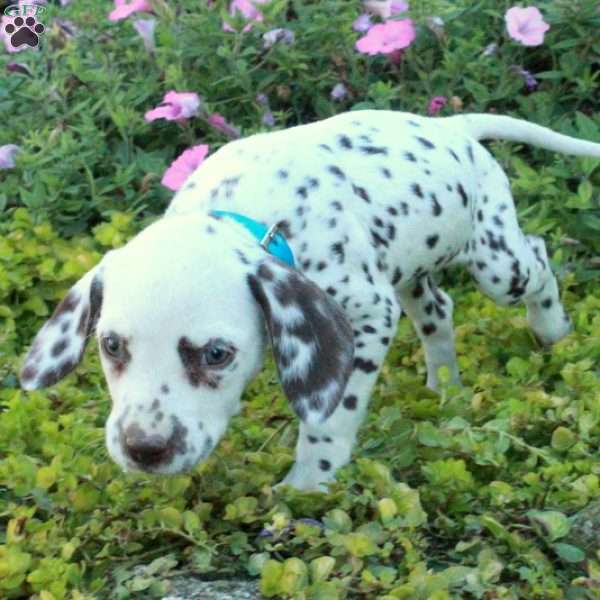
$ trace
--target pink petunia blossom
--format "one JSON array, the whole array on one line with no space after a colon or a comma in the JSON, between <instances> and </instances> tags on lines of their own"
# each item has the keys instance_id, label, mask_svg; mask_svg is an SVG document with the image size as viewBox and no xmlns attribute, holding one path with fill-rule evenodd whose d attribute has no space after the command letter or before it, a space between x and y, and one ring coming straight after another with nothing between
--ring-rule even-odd
<instances>
[{"instance_id":1,"label":"pink petunia blossom","mask_svg":"<svg viewBox=\"0 0 600 600\"><path fill-rule=\"evenodd\" d=\"M373 25L369 13L364 13L355 19L352 25L353 30L362 33L366 33Z\"/></svg>"},{"instance_id":2,"label":"pink petunia blossom","mask_svg":"<svg viewBox=\"0 0 600 600\"><path fill-rule=\"evenodd\" d=\"M218 113L214 113L206 120L214 129L219 131L223 133L230 138L235 139L240 137L240 132L234 127L227 122L223 116Z\"/></svg>"},{"instance_id":3,"label":"pink petunia blossom","mask_svg":"<svg viewBox=\"0 0 600 600\"><path fill-rule=\"evenodd\" d=\"M132 22L134 28L142 39L145 48L148 53L153 53L156 49L154 34L156 23L156 19L138 19Z\"/></svg>"},{"instance_id":4,"label":"pink petunia blossom","mask_svg":"<svg viewBox=\"0 0 600 600\"><path fill-rule=\"evenodd\" d=\"M519 7L511 7L505 14L505 20L508 33L510 37L526 46L537 46L542 44L544 40L544 34L550 28L549 24L544 21L542 15L537 7L532 6L523 8Z\"/></svg>"},{"instance_id":5,"label":"pink petunia blossom","mask_svg":"<svg viewBox=\"0 0 600 600\"><path fill-rule=\"evenodd\" d=\"M7 145L0 146L0 169L7 169L15 167L15 162L14 157L16 153L20 150L20 147L14 144L9 144Z\"/></svg>"},{"instance_id":6,"label":"pink petunia blossom","mask_svg":"<svg viewBox=\"0 0 600 600\"><path fill-rule=\"evenodd\" d=\"M447 98L443 96L437 96L432 98L428 106L428 114L431 115L437 114L443 107L447 102Z\"/></svg>"},{"instance_id":7,"label":"pink petunia blossom","mask_svg":"<svg viewBox=\"0 0 600 600\"><path fill-rule=\"evenodd\" d=\"M255 5L267 3L270 0L232 0L229 9L229 13L232 17L236 17L239 13L244 19L258 22L262 22L264 19L263 14L259 11ZM223 30L229 32L237 32L228 22L223 22ZM245 25L242 31L247 33L252 27L251 23Z\"/></svg>"},{"instance_id":8,"label":"pink petunia blossom","mask_svg":"<svg viewBox=\"0 0 600 600\"><path fill-rule=\"evenodd\" d=\"M399 13L408 11L409 9L408 3L402 0L392 0L390 8L392 16Z\"/></svg>"},{"instance_id":9,"label":"pink petunia blossom","mask_svg":"<svg viewBox=\"0 0 600 600\"><path fill-rule=\"evenodd\" d=\"M197 115L200 107L200 100L198 94L191 92L180 92L170 91L165 94L162 105L145 113L145 120L149 122L162 118L169 120L173 120L180 121Z\"/></svg>"},{"instance_id":10,"label":"pink petunia blossom","mask_svg":"<svg viewBox=\"0 0 600 600\"><path fill-rule=\"evenodd\" d=\"M347 88L344 84L340 82L335 85L332 89L330 93L331 98L337 101L341 101L347 96L348 92Z\"/></svg>"},{"instance_id":11,"label":"pink petunia blossom","mask_svg":"<svg viewBox=\"0 0 600 600\"><path fill-rule=\"evenodd\" d=\"M201 165L209 151L209 146L205 144L201 144L192 147L186 150L178 157L174 160L164 174L161 180L162 185L174 191L179 190L191 174Z\"/></svg>"},{"instance_id":12,"label":"pink petunia blossom","mask_svg":"<svg viewBox=\"0 0 600 600\"><path fill-rule=\"evenodd\" d=\"M124 0L115 0L115 8L108 16L109 21L118 21L127 18L137 12L152 12L152 7L147 0L132 0L129 4Z\"/></svg>"},{"instance_id":13,"label":"pink petunia blossom","mask_svg":"<svg viewBox=\"0 0 600 600\"><path fill-rule=\"evenodd\" d=\"M530 91L535 90L539 84L538 80L535 77L531 72L518 65L511 65L511 69L522 77L526 87Z\"/></svg>"},{"instance_id":14,"label":"pink petunia blossom","mask_svg":"<svg viewBox=\"0 0 600 600\"><path fill-rule=\"evenodd\" d=\"M391 16L408 10L408 3L403 0L363 0L363 5L366 11L372 15L377 16L383 19L387 19Z\"/></svg>"},{"instance_id":15,"label":"pink petunia blossom","mask_svg":"<svg viewBox=\"0 0 600 600\"><path fill-rule=\"evenodd\" d=\"M391 54L395 51L408 47L415 38L415 31L412 19L403 19L396 21L386 21L385 23L375 25L369 30L367 34L358 40L355 45L356 48L359 52L370 55L383 54Z\"/></svg>"},{"instance_id":16,"label":"pink petunia blossom","mask_svg":"<svg viewBox=\"0 0 600 600\"><path fill-rule=\"evenodd\" d=\"M18 73L30 76L34 76L31 70L26 64L13 61L7 63L6 68L8 72L13 73Z\"/></svg>"}]
</instances>

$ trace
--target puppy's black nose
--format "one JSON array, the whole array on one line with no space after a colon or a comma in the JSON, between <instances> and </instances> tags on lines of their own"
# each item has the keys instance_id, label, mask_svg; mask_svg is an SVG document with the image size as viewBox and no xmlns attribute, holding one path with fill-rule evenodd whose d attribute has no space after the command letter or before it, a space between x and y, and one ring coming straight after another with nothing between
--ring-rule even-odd
<instances>
[{"instance_id":1,"label":"puppy's black nose","mask_svg":"<svg viewBox=\"0 0 600 600\"><path fill-rule=\"evenodd\" d=\"M148 435L137 425L131 425L125 430L123 443L125 451L130 457L134 461L142 467L151 467L169 459L171 454L171 447L168 439L156 434Z\"/></svg>"}]
</instances>

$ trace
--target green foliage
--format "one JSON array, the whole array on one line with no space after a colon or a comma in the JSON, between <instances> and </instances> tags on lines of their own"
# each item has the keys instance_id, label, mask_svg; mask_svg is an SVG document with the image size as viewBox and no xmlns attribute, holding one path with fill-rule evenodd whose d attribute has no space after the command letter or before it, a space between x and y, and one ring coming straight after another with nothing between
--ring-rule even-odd
<instances>
[{"instance_id":1,"label":"green foliage","mask_svg":"<svg viewBox=\"0 0 600 600\"><path fill-rule=\"evenodd\" d=\"M171 194L158 183L167 164L186 147L202 139L214 150L227 140L199 118L182 127L172 122L145 123L143 116L169 89L200 92L210 112L218 111L247 134L263 129L257 93L267 94L279 127L309 121L348 109L376 107L424 112L432 95L455 97L442 114L457 110L511 112L584 138L600 140L597 87L600 44L595 34L600 21L595 0L539 2L551 26L543 46L527 49L506 38L502 17L509 2L412 2L419 35L399 64L357 54L352 26L359 5L341 0L273 2L261 6L266 18L245 35L222 32L223 1L211 10L194 1L154 2L158 18L156 55L147 55L129 20L114 24L107 20L108 5L82 0L65 7L48 6L44 50L13 55L33 69L32 78L0 70L1 144L18 143L17 167L0 173L0 597L48 600L106 598L158 598L167 593L166 578L179 568L206 577L259 576L264 596L297 600L497 598L516 599L591 598L600 581L600 557L595 539L584 547L574 537L573 514L600 497L600 383L598 379L600 314L597 273L600 232L598 161L565 157L499 143L492 149L510 175L524 228L547 238L575 332L548 351L539 346L526 327L522 309L502 309L480 295L466 278L452 272L444 276L456 305L456 342L465 388L445 385L440 397L425 389L423 352L408 320L403 320L375 390L353 462L341 470L328 495L273 488L291 464L297 425L281 393L271 362L245 393L243 413L235 418L215 453L190 474L173 477L124 476L106 455L103 428L110 407L95 349L89 350L79 369L49 391L20 392L16 375L25 347L68 288L110 249L120 246L163 210ZM295 31L296 43L263 50L260 34L282 25ZM540 81L539 89L529 93L512 64L529 69ZM76 38L66 38L54 20L69 17L81 31ZM430 14L444 17L445 33L439 38L426 24ZM339 103L329 96L337 82L346 84L350 96ZM496 54L482 55L491 41L499 44Z\"/></svg>"}]
</instances>

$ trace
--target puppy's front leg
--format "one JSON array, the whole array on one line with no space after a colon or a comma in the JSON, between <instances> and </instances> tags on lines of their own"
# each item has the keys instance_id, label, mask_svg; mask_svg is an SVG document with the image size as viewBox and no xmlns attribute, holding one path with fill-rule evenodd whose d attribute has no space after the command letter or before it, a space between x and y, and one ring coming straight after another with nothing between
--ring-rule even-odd
<instances>
[{"instance_id":1,"label":"puppy's front leg","mask_svg":"<svg viewBox=\"0 0 600 600\"><path fill-rule=\"evenodd\" d=\"M302 490L327 490L326 483L334 479L336 470L344 465L349 461L359 427L365 415L372 390L396 329L397 322L401 311L395 300L392 289L387 296L378 294L382 298L378 306L369 307L372 314L350 318L353 327L355 344L355 354L353 370L347 384L343 398L331 416L318 425L301 422L296 451L296 462L281 484L287 484Z\"/></svg>"}]
</instances>

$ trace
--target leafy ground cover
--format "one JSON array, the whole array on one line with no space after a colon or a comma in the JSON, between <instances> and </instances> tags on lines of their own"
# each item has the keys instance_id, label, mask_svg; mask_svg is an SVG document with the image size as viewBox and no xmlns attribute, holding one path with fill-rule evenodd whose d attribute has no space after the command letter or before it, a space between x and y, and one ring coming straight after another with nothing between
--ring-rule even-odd
<instances>
[{"instance_id":1,"label":"leafy ground cover","mask_svg":"<svg viewBox=\"0 0 600 600\"><path fill-rule=\"evenodd\" d=\"M233 136L310 121L350 109L383 108L447 115L459 111L493 111L518 115L580 137L600 141L598 1L538 2L548 28L540 44L528 47L508 34L504 18L510 2L416 2L390 19L411 19L415 37L401 53L368 55L356 48L365 9L359 2L274 0L253 5L258 14L230 16L228 4L152 1L145 11L117 20L108 19L112 4L75 0L66 6L51 4L40 18L46 28L40 49L0 55L0 146L16 145L15 166L0 171L0 598L160 598L170 574L259 578L264 596L295 599L597 598L600 585L599 545L573 537L572 516L600 501L599 263L600 243L599 161L559 156L513 145L494 144L492 149L510 175L524 230L546 237L576 331L548 351L539 347L526 327L522 309L501 309L479 294L459 271L443 274L443 284L455 299L457 348L465 386L434 395L425 388L423 353L408 321L403 320L376 389L352 464L343 469L328 495L272 489L290 466L297 424L285 402L271 363L245 392L244 410L210 459L188 475L160 478L123 476L106 455L102 430L110 406L95 349L75 372L49 391L20 392L16 376L25 347L68 287L111 248L119 246L161 213L173 193L160 182L171 161L199 143L213 151ZM172 90L199 95L193 119L149 121L144 117ZM144 41L133 25L136 18L155 19L154 37ZM271 45L263 36L278 27L290 30ZM371 24L389 20L372 13Z\"/></svg>"}]
</instances>

